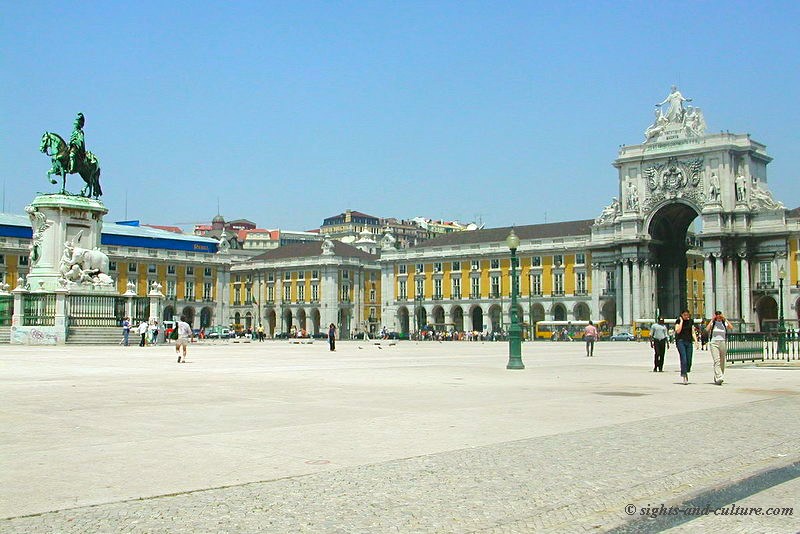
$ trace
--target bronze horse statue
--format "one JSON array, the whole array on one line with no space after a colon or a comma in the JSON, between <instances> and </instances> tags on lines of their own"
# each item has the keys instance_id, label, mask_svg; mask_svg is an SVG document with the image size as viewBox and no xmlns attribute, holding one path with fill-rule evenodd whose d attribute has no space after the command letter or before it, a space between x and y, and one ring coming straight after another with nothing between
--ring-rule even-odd
<instances>
[{"instance_id":1,"label":"bronze horse statue","mask_svg":"<svg viewBox=\"0 0 800 534\"><path fill-rule=\"evenodd\" d=\"M70 170L70 158L69 147L62 137L55 133L45 132L42 137L40 148L41 152L51 157L52 165L46 176L52 184L57 184L57 180L51 179L52 174L62 176L62 194L66 194L66 175L78 173L87 184L80 192L81 196L98 198L103 194L99 183L100 173L99 159L91 152L86 150L85 157L77 163L75 169Z\"/></svg>"}]
</instances>

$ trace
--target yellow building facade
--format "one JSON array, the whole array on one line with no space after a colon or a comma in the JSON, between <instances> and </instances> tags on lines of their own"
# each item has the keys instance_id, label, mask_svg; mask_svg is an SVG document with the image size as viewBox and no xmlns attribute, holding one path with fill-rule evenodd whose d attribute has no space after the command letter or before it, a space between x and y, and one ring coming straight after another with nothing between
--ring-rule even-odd
<instances>
[{"instance_id":1,"label":"yellow building facade","mask_svg":"<svg viewBox=\"0 0 800 534\"><path fill-rule=\"evenodd\" d=\"M337 241L323 241L286 245L233 266L231 272L230 294L232 325L237 330L255 330L262 325L269 338L300 335L317 336L326 333L330 324L336 325L338 334L343 340L366 333L376 334L381 324L380 302L381 282L378 256Z\"/></svg>"}]
</instances>

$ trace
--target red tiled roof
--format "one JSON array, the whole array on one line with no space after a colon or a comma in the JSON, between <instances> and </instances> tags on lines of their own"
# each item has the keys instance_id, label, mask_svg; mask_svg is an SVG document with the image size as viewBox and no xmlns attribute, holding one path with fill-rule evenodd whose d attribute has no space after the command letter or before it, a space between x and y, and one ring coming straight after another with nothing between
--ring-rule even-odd
<instances>
[{"instance_id":1,"label":"red tiled roof","mask_svg":"<svg viewBox=\"0 0 800 534\"><path fill-rule=\"evenodd\" d=\"M279 231L274 230L262 229L249 229L239 230L237 234L240 241L244 241L250 233L266 234L270 234L270 239L277 239L276 235Z\"/></svg>"}]
</instances>

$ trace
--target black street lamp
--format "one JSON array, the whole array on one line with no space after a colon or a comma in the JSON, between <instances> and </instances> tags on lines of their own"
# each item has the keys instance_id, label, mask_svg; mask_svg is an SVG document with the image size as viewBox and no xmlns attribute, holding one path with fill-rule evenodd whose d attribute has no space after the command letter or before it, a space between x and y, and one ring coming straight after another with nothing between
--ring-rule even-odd
<instances>
[{"instance_id":1,"label":"black street lamp","mask_svg":"<svg viewBox=\"0 0 800 534\"><path fill-rule=\"evenodd\" d=\"M778 352L782 354L786 352L786 341L785 336L786 332L783 309L783 284L786 273L782 264L778 272L779 279L779 301L778 308L779 312L778 337Z\"/></svg>"},{"instance_id":2,"label":"black street lamp","mask_svg":"<svg viewBox=\"0 0 800 534\"><path fill-rule=\"evenodd\" d=\"M424 296L420 295L415 295L414 301L415 301L414 313L416 334L418 336L423 326L421 314L422 314Z\"/></svg>"},{"instance_id":3,"label":"black street lamp","mask_svg":"<svg viewBox=\"0 0 800 534\"><path fill-rule=\"evenodd\" d=\"M516 272L517 260L516 251L519 246L520 241L512 229L506 240L506 244L511 252L511 305L510 316L511 324L509 328L509 357L507 369L524 369L521 351L521 329L517 314L517 292L518 292Z\"/></svg>"}]
</instances>

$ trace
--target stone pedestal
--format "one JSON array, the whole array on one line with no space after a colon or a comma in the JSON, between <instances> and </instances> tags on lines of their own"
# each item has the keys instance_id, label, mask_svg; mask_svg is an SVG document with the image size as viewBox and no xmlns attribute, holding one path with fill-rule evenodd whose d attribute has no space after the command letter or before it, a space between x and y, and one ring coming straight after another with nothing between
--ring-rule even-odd
<instances>
[{"instance_id":1,"label":"stone pedestal","mask_svg":"<svg viewBox=\"0 0 800 534\"><path fill-rule=\"evenodd\" d=\"M66 242L71 241L74 246L90 250L99 247L101 242L102 218L108 211L104 204L98 200L79 196L56 194L39 194L26 209L29 215L33 229L33 235L30 247L30 272L27 278L29 287L49 291L53 291L61 286L57 280L62 276L59 269Z\"/></svg>"}]
</instances>

